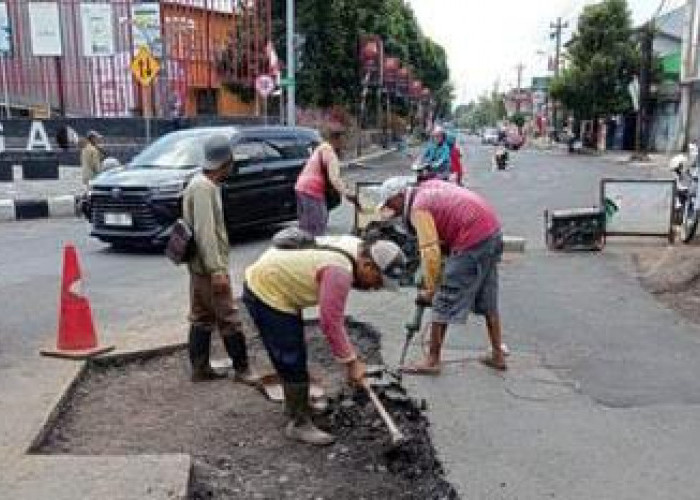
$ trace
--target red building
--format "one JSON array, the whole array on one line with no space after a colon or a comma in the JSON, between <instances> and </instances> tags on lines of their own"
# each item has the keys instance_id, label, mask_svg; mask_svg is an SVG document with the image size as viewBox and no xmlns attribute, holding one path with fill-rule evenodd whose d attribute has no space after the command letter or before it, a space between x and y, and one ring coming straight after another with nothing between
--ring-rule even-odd
<instances>
[{"instance_id":1,"label":"red building","mask_svg":"<svg viewBox=\"0 0 700 500\"><path fill-rule=\"evenodd\" d=\"M24 0L8 0L0 3L0 49L3 53L0 80L0 101L4 104L6 95L12 114L25 114L49 107L52 112L69 116L135 116L145 112L157 116L193 116L199 114L239 115L254 113L254 104L242 102L238 95L226 89L252 88L254 79L268 70L263 48L271 36L271 0L164 0L157 2L118 0L88 3L82 0L61 0L36 2ZM160 72L151 86L144 89L133 78L130 67L132 57L142 44L149 48L160 64Z\"/></svg>"}]
</instances>

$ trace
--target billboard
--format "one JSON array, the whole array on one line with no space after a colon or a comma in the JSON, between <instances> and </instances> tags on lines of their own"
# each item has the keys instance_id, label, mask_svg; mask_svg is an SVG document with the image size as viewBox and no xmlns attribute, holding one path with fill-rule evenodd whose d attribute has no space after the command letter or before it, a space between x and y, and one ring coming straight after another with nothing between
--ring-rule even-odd
<instances>
[{"instance_id":1,"label":"billboard","mask_svg":"<svg viewBox=\"0 0 700 500\"><path fill-rule=\"evenodd\" d=\"M81 8L82 36L83 42L83 49L85 57L104 56L110 56L114 54L114 29L112 7L108 4L82 3Z\"/></svg>"},{"instance_id":2,"label":"billboard","mask_svg":"<svg viewBox=\"0 0 700 500\"><path fill-rule=\"evenodd\" d=\"M152 54L158 58L162 57L162 48L161 19L160 4L156 2L140 3L132 5L132 33L134 53L138 52L139 48L142 46L149 48Z\"/></svg>"},{"instance_id":3,"label":"billboard","mask_svg":"<svg viewBox=\"0 0 700 500\"><path fill-rule=\"evenodd\" d=\"M34 56L62 56L62 42L59 13L58 4L54 2L34 2L28 4L28 9L30 24L30 31L32 51Z\"/></svg>"},{"instance_id":4,"label":"billboard","mask_svg":"<svg viewBox=\"0 0 700 500\"><path fill-rule=\"evenodd\" d=\"M12 52L12 41L10 20L8 16L7 3L5 2L0 2L0 54L6 55Z\"/></svg>"}]
</instances>

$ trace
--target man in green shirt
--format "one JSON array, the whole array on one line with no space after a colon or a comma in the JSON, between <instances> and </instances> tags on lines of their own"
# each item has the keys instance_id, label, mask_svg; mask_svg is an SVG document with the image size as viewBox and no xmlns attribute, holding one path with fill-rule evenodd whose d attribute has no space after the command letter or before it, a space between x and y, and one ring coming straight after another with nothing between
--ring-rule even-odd
<instances>
[{"instance_id":1,"label":"man in green shirt","mask_svg":"<svg viewBox=\"0 0 700 500\"><path fill-rule=\"evenodd\" d=\"M208 139L204 145L205 161L201 173L196 175L185 190L183 198L183 218L193 230L197 250L188 264L190 276L190 311L189 354L192 367L192 380L196 382L226 377L211 368L209 360L211 336L214 328L218 329L227 352L232 361L237 379L244 382L254 382L254 377L249 367L245 340L237 308L233 301L228 269L229 244L222 206L220 185L227 177L233 164L233 159L230 140L224 135L216 135Z\"/></svg>"}]
</instances>

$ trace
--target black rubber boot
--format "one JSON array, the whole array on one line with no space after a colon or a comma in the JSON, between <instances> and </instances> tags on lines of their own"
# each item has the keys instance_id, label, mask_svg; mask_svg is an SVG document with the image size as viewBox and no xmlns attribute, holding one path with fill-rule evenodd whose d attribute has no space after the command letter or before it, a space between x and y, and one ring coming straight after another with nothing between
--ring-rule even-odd
<instances>
[{"instance_id":1,"label":"black rubber boot","mask_svg":"<svg viewBox=\"0 0 700 500\"><path fill-rule=\"evenodd\" d=\"M211 330L200 326L193 326L189 329L188 350L192 369L191 382L202 382L226 378L226 375L218 373L211 368L210 363L210 356Z\"/></svg>"},{"instance_id":2,"label":"black rubber boot","mask_svg":"<svg viewBox=\"0 0 700 500\"><path fill-rule=\"evenodd\" d=\"M226 351L231 360L235 373L235 380L250 385L256 385L259 381L259 376L250 368L245 337L243 333L239 331L228 332L222 335L222 340Z\"/></svg>"},{"instance_id":3,"label":"black rubber boot","mask_svg":"<svg viewBox=\"0 0 700 500\"><path fill-rule=\"evenodd\" d=\"M286 438L315 446L326 446L332 444L335 440L334 436L319 429L314 424L311 417L311 409L309 401L309 383L303 383L291 384L285 383L283 385L285 397L285 410L290 419L285 431Z\"/></svg>"}]
</instances>

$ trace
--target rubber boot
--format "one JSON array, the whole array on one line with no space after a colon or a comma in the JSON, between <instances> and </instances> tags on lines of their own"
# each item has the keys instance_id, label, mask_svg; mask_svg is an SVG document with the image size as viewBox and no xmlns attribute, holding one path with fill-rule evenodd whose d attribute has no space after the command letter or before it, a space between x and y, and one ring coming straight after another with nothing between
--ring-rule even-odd
<instances>
[{"instance_id":1,"label":"rubber boot","mask_svg":"<svg viewBox=\"0 0 700 500\"><path fill-rule=\"evenodd\" d=\"M235 373L235 380L242 383L250 385L256 385L259 381L259 375L253 371L249 365L245 337L241 331L233 331L222 335L222 340L226 351L231 360Z\"/></svg>"},{"instance_id":2,"label":"rubber boot","mask_svg":"<svg viewBox=\"0 0 700 500\"><path fill-rule=\"evenodd\" d=\"M319 429L314 424L311 417L311 409L309 401L309 383L303 383L289 384L285 383L284 386L286 413L291 418L285 430L285 435L289 439L316 446L326 446L332 444L335 440L334 436Z\"/></svg>"},{"instance_id":3,"label":"rubber boot","mask_svg":"<svg viewBox=\"0 0 700 500\"><path fill-rule=\"evenodd\" d=\"M188 351L192 369L191 382L201 382L215 380L225 378L226 374L221 374L212 369L210 365L210 356L211 330L200 326L192 326L190 327L188 342Z\"/></svg>"}]
</instances>

